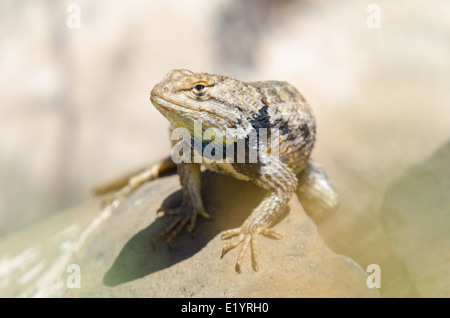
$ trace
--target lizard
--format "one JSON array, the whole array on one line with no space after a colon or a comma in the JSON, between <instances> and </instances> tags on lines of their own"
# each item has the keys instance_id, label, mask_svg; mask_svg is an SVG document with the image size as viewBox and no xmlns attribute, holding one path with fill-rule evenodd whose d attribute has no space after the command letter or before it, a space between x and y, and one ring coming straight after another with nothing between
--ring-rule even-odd
<instances>
[{"instance_id":1,"label":"lizard","mask_svg":"<svg viewBox=\"0 0 450 318\"><path fill-rule=\"evenodd\" d=\"M207 160L203 156L201 162L187 160L175 163L170 156L163 161L126 178L109 188L100 189L99 193L122 187L109 201L122 199L145 182L153 179L168 171L176 169L179 176L182 192L182 200L176 208L161 207L156 211L173 216L171 223L153 238L153 247L161 237L166 236L169 249L172 241L186 226L188 232L193 232L198 216L207 219L211 216L205 211L201 195L201 165L215 172L228 175L241 180L250 181L269 192L264 199L251 213L240 227L224 231L220 237L226 241L222 251L221 258L230 250L240 246L235 267L236 272L241 273L242 262L247 251L250 247L253 271L258 271L258 259L257 238L259 234L279 240L282 236L273 229L273 224L282 214L292 195L296 193L306 213L318 222L337 209L339 202L338 194L331 184L322 166L311 155L316 137L316 123L312 108L303 96L295 87L284 81L267 81L243 82L229 76L192 71L184 69L176 69L171 71L151 90L150 99L155 108L168 120L173 130L181 129L185 132L182 139L192 151L191 159L197 154L204 156L206 142L200 143L201 147L197 147L199 139L207 129L212 128L220 132L232 131L233 138L226 139L226 147L230 145L235 148L238 142L243 142L246 155L244 162L236 162L236 154L229 160ZM254 132L258 137L261 129L276 139L275 147L248 137ZM248 158L250 150L256 150L257 158L251 162ZM201 122L200 132L194 121Z\"/></svg>"}]
</instances>

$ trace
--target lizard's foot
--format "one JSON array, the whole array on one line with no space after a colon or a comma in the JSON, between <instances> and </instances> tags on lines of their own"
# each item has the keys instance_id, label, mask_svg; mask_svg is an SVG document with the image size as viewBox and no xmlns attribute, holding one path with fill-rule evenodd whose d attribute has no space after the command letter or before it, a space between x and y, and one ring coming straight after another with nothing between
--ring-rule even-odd
<instances>
[{"instance_id":1,"label":"lizard's foot","mask_svg":"<svg viewBox=\"0 0 450 318\"><path fill-rule=\"evenodd\" d=\"M167 242L170 249L171 247L171 243L173 239L177 236L186 225L189 222L187 226L187 231L192 234L192 232L195 226L198 215L207 219L211 216L201 208L194 208L189 204L182 202L180 206L174 208L162 207L157 210L157 214L161 212L168 215L173 215L174 217L172 221L164 230L160 232L153 238L152 243L154 249L157 241L163 236L168 235Z\"/></svg>"},{"instance_id":2,"label":"lizard's foot","mask_svg":"<svg viewBox=\"0 0 450 318\"><path fill-rule=\"evenodd\" d=\"M281 239L281 235L280 235L274 230L264 225L260 225L246 226L245 223L242 227L226 231L222 233L221 238L224 239L232 239L226 243L222 251L221 259L229 250L241 245L238 255L237 260L235 267L236 272L241 273L241 266L245 253L250 245L251 250L252 262L252 266L254 271L258 271L257 235L260 234L277 239Z\"/></svg>"}]
</instances>

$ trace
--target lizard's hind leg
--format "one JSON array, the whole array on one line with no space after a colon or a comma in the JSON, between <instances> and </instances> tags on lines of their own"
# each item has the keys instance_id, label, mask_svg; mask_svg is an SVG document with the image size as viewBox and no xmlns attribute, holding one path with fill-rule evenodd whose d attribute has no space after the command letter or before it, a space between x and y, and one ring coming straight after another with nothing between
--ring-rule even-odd
<instances>
[{"instance_id":1,"label":"lizard's hind leg","mask_svg":"<svg viewBox=\"0 0 450 318\"><path fill-rule=\"evenodd\" d=\"M338 209L339 202L339 195L333 187L327 177L324 169L315 159L309 159L306 166L298 176L299 184L296 193L306 213L317 223L319 223Z\"/></svg>"}]
</instances>

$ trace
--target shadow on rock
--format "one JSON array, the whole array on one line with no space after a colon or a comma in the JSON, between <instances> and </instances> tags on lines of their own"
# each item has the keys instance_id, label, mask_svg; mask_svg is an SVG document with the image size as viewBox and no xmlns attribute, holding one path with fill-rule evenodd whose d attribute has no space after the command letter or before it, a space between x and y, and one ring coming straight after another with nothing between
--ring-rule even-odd
<instances>
[{"instance_id":1,"label":"shadow on rock","mask_svg":"<svg viewBox=\"0 0 450 318\"><path fill-rule=\"evenodd\" d=\"M227 229L239 227L250 213L262 200L266 192L249 182L240 181L233 178L216 174L206 170L202 176L202 193L205 209L212 217L208 220L198 218L192 237L185 229L172 241L172 249L168 248L164 237L157 242L155 250L152 246L152 238L167 226L172 221L172 216L165 215L157 219L146 228L135 234L124 246L111 267L104 276L103 281L106 286L116 286L145 276L169 267L192 256L202 249L208 242L221 232ZM163 205L169 207L178 202L181 196L181 191L176 191L164 200Z\"/></svg>"}]
</instances>

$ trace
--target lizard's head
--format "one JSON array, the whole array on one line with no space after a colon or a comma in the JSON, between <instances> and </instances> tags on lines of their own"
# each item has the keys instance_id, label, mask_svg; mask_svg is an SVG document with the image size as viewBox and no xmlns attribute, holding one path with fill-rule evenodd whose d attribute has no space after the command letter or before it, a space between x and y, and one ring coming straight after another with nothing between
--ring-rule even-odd
<instances>
[{"instance_id":1,"label":"lizard's head","mask_svg":"<svg viewBox=\"0 0 450 318\"><path fill-rule=\"evenodd\" d=\"M191 131L193 120L197 120L201 121L204 129L212 127L221 129L232 128L243 129L243 123L251 111L252 106L251 89L246 84L227 76L204 73L197 73L187 70L172 70L152 89L150 99L153 104L170 122L174 128L187 128Z\"/></svg>"}]
</instances>

